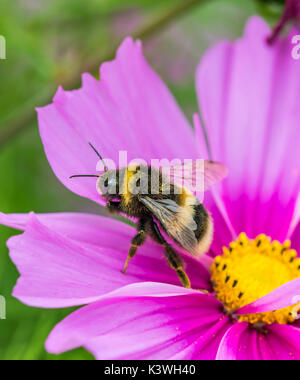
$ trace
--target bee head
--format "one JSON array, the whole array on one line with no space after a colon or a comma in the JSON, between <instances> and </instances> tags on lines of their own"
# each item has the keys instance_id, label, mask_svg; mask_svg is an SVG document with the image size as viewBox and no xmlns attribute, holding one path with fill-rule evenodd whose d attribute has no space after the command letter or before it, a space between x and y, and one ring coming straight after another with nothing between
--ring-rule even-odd
<instances>
[{"instance_id":1,"label":"bee head","mask_svg":"<svg viewBox=\"0 0 300 380\"><path fill-rule=\"evenodd\" d=\"M115 170L109 170L105 162L102 157L93 145L89 143L90 146L99 158L103 165L104 173L100 175L74 175L69 178L78 178L87 177L98 178L97 185L97 191L104 197L108 200L113 200L111 199L119 198L119 171Z\"/></svg>"}]
</instances>

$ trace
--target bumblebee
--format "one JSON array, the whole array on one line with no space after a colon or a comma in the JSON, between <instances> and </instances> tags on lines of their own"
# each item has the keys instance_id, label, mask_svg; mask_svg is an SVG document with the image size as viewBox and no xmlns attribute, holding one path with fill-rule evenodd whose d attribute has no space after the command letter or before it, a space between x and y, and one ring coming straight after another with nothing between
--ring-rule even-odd
<instances>
[{"instance_id":1,"label":"bumblebee","mask_svg":"<svg viewBox=\"0 0 300 380\"><path fill-rule=\"evenodd\" d=\"M75 175L70 178L85 177L98 177L97 186L98 193L106 200L106 206L109 212L121 214L137 219L137 234L133 237L127 258L122 273L126 273L129 262L135 255L140 247L144 244L148 236L163 247L168 264L175 270L183 286L187 288L191 287L190 281L184 270L184 263L178 254L166 239L162 231L176 243L194 257L198 257L209 250L213 236L213 222L209 213L188 187L178 185L176 179L183 175L180 167L171 167L167 177L162 169L137 163L117 170L108 170L101 156L95 148L90 145L104 164L104 174L98 176L92 175ZM226 168L221 164L205 160L202 175L205 181L205 189L224 178L227 172ZM192 180L198 169L195 162L191 162L188 176L185 180L185 184Z\"/></svg>"}]
</instances>

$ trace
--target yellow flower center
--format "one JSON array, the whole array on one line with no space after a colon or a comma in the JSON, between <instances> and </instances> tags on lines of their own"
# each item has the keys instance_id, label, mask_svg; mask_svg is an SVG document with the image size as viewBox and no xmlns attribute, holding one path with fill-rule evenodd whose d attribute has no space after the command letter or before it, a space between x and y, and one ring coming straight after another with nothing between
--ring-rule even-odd
<instances>
[{"instance_id":1,"label":"yellow flower center","mask_svg":"<svg viewBox=\"0 0 300 380\"><path fill-rule=\"evenodd\" d=\"M233 313L238 309L266 295L275 289L290 281L300 277L300 261L295 250L290 249L291 244L289 240L282 244L277 241L273 241L265 235L258 236L255 240L250 240L243 232L236 241L231 243L229 248L223 248L224 255L216 257L214 263L211 268L212 275L211 280L218 299L223 303L228 312ZM279 310L265 313L244 315L238 317L238 321L244 321L254 324L271 324L275 323L286 324L294 322L298 315L300 308L300 304Z\"/></svg>"}]
</instances>

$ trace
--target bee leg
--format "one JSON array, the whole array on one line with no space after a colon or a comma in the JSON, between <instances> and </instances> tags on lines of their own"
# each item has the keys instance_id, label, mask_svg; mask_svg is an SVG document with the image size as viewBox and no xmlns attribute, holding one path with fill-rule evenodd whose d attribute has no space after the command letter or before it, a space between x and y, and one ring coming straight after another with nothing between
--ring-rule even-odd
<instances>
[{"instance_id":1,"label":"bee leg","mask_svg":"<svg viewBox=\"0 0 300 380\"><path fill-rule=\"evenodd\" d=\"M116 213L120 213L121 209L120 211L120 206L121 202L113 201L108 201L106 205L107 210L111 213L113 214Z\"/></svg>"},{"instance_id":2,"label":"bee leg","mask_svg":"<svg viewBox=\"0 0 300 380\"><path fill-rule=\"evenodd\" d=\"M143 245L145 243L147 235L145 229L146 220L142 217L138 223L138 233L132 240L131 245L128 256L125 263L124 268L122 272L124 274L126 273L129 262L135 255L139 247Z\"/></svg>"},{"instance_id":3,"label":"bee leg","mask_svg":"<svg viewBox=\"0 0 300 380\"><path fill-rule=\"evenodd\" d=\"M167 259L168 262L171 268L175 270L180 280L182 285L186 288L191 288L191 284L189 279L183 268L183 263L180 257L179 256L171 246L165 239L162 235L156 223L152 219L151 223L152 235L155 241L164 246Z\"/></svg>"}]
</instances>

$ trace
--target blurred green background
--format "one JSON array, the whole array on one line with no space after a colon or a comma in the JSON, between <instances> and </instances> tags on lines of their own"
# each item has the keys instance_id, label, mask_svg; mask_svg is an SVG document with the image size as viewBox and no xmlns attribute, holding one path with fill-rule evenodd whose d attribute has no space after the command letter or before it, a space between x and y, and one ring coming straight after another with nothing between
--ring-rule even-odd
<instances>
[{"instance_id":1,"label":"blurred green background","mask_svg":"<svg viewBox=\"0 0 300 380\"><path fill-rule=\"evenodd\" d=\"M167 83L189 118L197 109L194 82L195 69L204 51L213 44L224 39L233 39L241 36L245 22L251 15L260 13L272 24L279 18L283 1L223 0L193 1L194 5L189 7L190 0L13 0L0 0L0 35L5 36L7 43L7 60L0 60L0 211L7 213L75 211L101 213L101 208L73 194L63 187L53 174L46 160L38 133L34 107L47 104L60 83L66 88L80 86L80 72L87 70L97 73L97 68L103 60L111 59L117 46L126 35L140 36L144 40L145 53L151 64ZM16 231L0 226L0 294L7 299L7 320L0 320L0 360L93 359L90 355L82 349L57 356L47 354L44 349L44 342L52 327L71 310L40 310L24 306L12 297L11 293L19 274L9 259L5 242Z\"/></svg>"}]
</instances>

